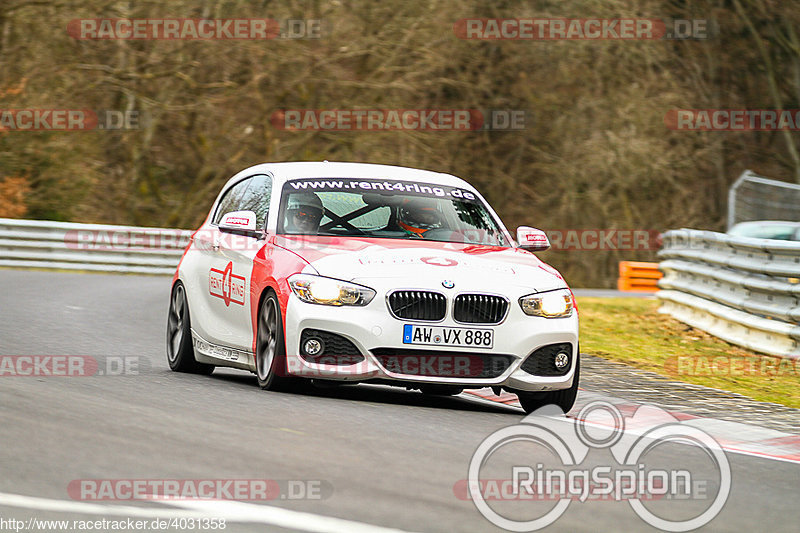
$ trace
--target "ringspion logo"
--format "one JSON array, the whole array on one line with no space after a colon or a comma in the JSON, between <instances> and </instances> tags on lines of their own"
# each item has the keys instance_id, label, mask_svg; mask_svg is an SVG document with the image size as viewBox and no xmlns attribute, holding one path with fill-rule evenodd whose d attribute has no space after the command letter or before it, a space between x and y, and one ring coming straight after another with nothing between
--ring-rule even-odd
<instances>
[{"instance_id":1,"label":"ringspion logo","mask_svg":"<svg viewBox=\"0 0 800 533\"><path fill-rule=\"evenodd\" d=\"M575 418L565 418L557 406L546 406L527 416L518 424L499 429L482 441L471 458L467 479L457 481L452 488L456 497L471 500L481 515L494 525L509 531L536 531L551 525L565 513L568 507L591 501L627 502L633 512L649 525L660 530L677 532L694 530L707 524L717 516L727 501L731 486L731 469L724 450L711 436L698 428L681 422L669 413L655 406L642 405L630 416L626 416L613 404L603 401L593 401L585 406ZM659 446L684 446L678 459L665 459L658 454ZM508 501L508 505L489 506L489 501L498 502ZM514 449L517 453L505 455L502 450Z\"/></svg>"}]
</instances>

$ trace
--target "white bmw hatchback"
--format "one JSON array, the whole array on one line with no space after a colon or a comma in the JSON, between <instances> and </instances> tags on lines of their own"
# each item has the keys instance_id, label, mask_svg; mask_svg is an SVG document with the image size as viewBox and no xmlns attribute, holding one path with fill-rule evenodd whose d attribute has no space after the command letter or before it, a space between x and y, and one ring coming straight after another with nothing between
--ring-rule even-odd
<instances>
[{"instance_id":1,"label":"white bmw hatchback","mask_svg":"<svg viewBox=\"0 0 800 533\"><path fill-rule=\"evenodd\" d=\"M325 381L381 383L404 386L433 394L457 394L465 388L491 387L517 393L526 412L552 402L567 412L574 404L579 378L578 318L573 295L561 275L530 252L548 249L547 235L531 227L518 227L516 241L478 191L466 182L452 175L400 167L353 163L264 163L235 174L222 189L203 224L194 234L173 278L167 329L167 357L172 370L209 374L217 365L252 371L263 389L285 387L301 378Z\"/></svg>"}]
</instances>

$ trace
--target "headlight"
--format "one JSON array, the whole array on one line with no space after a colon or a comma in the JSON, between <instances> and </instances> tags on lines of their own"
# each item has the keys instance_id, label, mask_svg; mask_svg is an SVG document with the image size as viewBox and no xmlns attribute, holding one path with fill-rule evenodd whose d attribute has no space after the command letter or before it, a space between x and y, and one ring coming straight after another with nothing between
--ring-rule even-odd
<instances>
[{"instance_id":1,"label":"headlight","mask_svg":"<svg viewBox=\"0 0 800 533\"><path fill-rule=\"evenodd\" d=\"M519 299L519 303L522 309L527 315L544 317L549 318L555 318L570 317L573 311L574 305L572 296L568 289L560 289L552 291L525 296Z\"/></svg>"},{"instance_id":2,"label":"headlight","mask_svg":"<svg viewBox=\"0 0 800 533\"><path fill-rule=\"evenodd\" d=\"M295 295L305 302L324 305L341 306L365 306L374 298L376 292L370 288L348 282L320 276L305 274L295 274L288 279L289 285Z\"/></svg>"}]
</instances>

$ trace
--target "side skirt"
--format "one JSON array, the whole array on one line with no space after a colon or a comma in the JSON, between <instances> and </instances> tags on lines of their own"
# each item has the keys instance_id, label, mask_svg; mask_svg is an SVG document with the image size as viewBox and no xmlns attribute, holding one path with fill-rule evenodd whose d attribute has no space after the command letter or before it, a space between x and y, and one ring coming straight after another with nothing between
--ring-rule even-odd
<instances>
[{"instance_id":1,"label":"side skirt","mask_svg":"<svg viewBox=\"0 0 800 533\"><path fill-rule=\"evenodd\" d=\"M255 371L255 364L254 355L252 352L215 344L214 344L202 338L192 329L192 339L195 352L195 357L198 362L216 365L216 366L236 368L253 372Z\"/></svg>"}]
</instances>

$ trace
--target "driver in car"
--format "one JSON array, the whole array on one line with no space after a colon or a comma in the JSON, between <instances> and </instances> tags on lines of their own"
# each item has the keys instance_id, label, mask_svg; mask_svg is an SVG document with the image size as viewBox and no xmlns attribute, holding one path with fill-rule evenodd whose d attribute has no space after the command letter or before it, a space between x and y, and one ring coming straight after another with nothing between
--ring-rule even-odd
<instances>
[{"instance_id":1,"label":"driver in car","mask_svg":"<svg viewBox=\"0 0 800 533\"><path fill-rule=\"evenodd\" d=\"M397 223L407 234L421 238L424 238L424 233L432 229L442 228L442 216L436 205L435 201L423 198L405 200L399 208Z\"/></svg>"},{"instance_id":2,"label":"driver in car","mask_svg":"<svg viewBox=\"0 0 800 533\"><path fill-rule=\"evenodd\" d=\"M299 194L294 194L289 198L286 211L286 227L291 233L310 234L316 234L319 229L321 221L324 215L324 209L321 201L315 193L303 193Z\"/></svg>"}]
</instances>

